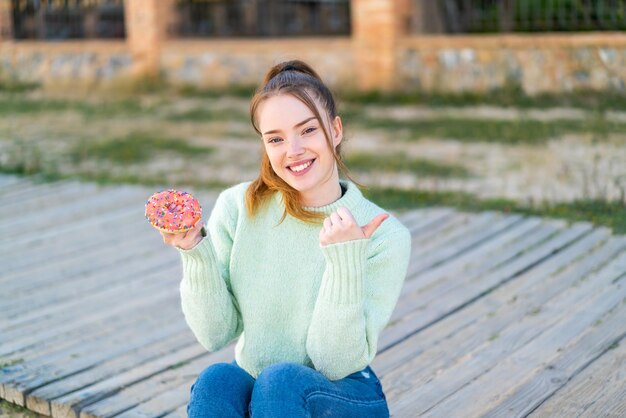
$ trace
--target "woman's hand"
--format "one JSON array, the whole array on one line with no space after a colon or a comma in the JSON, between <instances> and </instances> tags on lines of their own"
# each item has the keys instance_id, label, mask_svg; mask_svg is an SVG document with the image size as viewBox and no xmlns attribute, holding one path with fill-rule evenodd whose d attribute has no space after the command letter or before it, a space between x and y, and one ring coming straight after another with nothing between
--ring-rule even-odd
<instances>
[{"instance_id":1,"label":"woman's hand","mask_svg":"<svg viewBox=\"0 0 626 418\"><path fill-rule=\"evenodd\" d=\"M200 219L193 228L185 232L175 233L168 233L159 231L163 238L164 243L170 245L177 247L184 250L188 250L194 247L202 240L204 236L202 232L203 227L203 223Z\"/></svg>"},{"instance_id":2,"label":"woman's hand","mask_svg":"<svg viewBox=\"0 0 626 418\"><path fill-rule=\"evenodd\" d=\"M321 245L326 245L353 240L364 239L369 239L377 228L390 216L386 213L377 215L365 226L359 226L348 208L340 207L328 217L324 221L319 237Z\"/></svg>"}]
</instances>

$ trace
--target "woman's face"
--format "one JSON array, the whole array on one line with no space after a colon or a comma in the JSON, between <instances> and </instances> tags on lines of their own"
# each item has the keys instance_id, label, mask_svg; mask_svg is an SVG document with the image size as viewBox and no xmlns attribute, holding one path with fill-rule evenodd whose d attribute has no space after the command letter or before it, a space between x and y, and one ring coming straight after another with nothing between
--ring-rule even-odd
<instances>
[{"instance_id":1,"label":"woman's face","mask_svg":"<svg viewBox=\"0 0 626 418\"><path fill-rule=\"evenodd\" d=\"M258 108L258 123L265 149L272 167L276 174L292 187L301 192L305 203L316 201L336 191L338 183L338 175L335 161L326 141L322 127L310 109L298 99L288 94L283 94L266 99ZM342 126L340 118L336 117L331 127L326 126L335 147L342 141ZM317 109L323 119L327 114L325 109L316 103Z\"/></svg>"}]
</instances>

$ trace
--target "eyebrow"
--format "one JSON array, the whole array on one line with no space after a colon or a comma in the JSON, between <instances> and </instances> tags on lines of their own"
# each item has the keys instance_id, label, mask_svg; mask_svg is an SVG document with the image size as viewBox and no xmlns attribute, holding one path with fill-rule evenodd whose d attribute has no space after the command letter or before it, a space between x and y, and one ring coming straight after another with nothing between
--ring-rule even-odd
<instances>
[{"instance_id":1,"label":"eyebrow","mask_svg":"<svg viewBox=\"0 0 626 418\"><path fill-rule=\"evenodd\" d=\"M313 116L295 125L294 128L295 128L299 127L316 118L317 117ZM281 132L280 130L276 129L275 130L271 130L264 133L262 134L265 135L273 133L277 133Z\"/></svg>"}]
</instances>

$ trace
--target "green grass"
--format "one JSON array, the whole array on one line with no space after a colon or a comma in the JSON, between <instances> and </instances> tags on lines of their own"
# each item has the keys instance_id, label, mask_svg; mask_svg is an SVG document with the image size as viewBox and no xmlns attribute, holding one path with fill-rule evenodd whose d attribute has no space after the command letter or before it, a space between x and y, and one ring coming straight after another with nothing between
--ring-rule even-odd
<instances>
[{"instance_id":1,"label":"green grass","mask_svg":"<svg viewBox=\"0 0 626 418\"><path fill-rule=\"evenodd\" d=\"M546 93L531 96L524 93L520 86L512 84L502 88L498 88L487 92L464 92L460 93L440 92L424 92L408 89L402 92L391 92L369 91L364 92L344 91L339 91L337 97L346 103L363 104L418 105L424 105L433 107L490 105L500 107L537 108L570 107L590 110L609 109L623 110L626 105L626 93L613 90L602 91L594 90L578 90L570 92Z\"/></svg>"},{"instance_id":2,"label":"green grass","mask_svg":"<svg viewBox=\"0 0 626 418\"><path fill-rule=\"evenodd\" d=\"M122 137L98 141L92 140L84 140L76 146L70 155L75 162L92 158L105 159L124 164L143 162L148 160L159 152L172 152L182 156L189 157L206 156L214 152L214 148L196 146L189 144L185 139L165 137L145 132L134 132Z\"/></svg>"},{"instance_id":3,"label":"green grass","mask_svg":"<svg viewBox=\"0 0 626 418\"><path fill-rule=\"evenodd\" d=\"M471 176L471 172L459 165L445 164L423 159L415 159L407 157L404 153L396 153L389 155L381 155L365 153L355 153L350 155L346 159L346 164L350 169L361 170L375 170L393 172L404 171L413 173L424 176L430 176L446 178L466 178Z\"/></svg>"},{"instance_id":4,"label":"green grass","mask_svg":"<svg viewBox=\"0 0 626 418\"><path fill-rule=\"evenodd\" d=\"M217 110L205 108L195 108L179 113L174 113L167 115L167 119L171 121L182 121L203 122L219 120L232 120L244 122L248 122L249 118L248 114L246 113L233 110L229 110L223 109Z\"/></svg>"},{"instance_id":5,"label":"green grass","mask_svg":"<svg viewBox=\"0 0 626 418\"><path fill-rule=\"evenodd\" d=\"M177 180L167 181L163 178L151 176L144 176L133 174L124 173L98 172L83 172L68 174L64 174L54 171L42 171L30 175L29 179L36 183L43 184L57 181L70 180L77 180L96 183L100 185L118 185L133 184L146 186L163 187L182 188L187 186L191 187L214 190L222 190L235 184L228 182L224 182L217 180L203 180L193 177ZM23 175L21 172L4 167L0 167L0 173Z\"/></svg>"},{"instance_id":6,"label":"green grass","mask_svg":"<svg viewBox=\"0 0 626 418\"><path fill-rule=\"evenodd\" d=\"M35 115L43 113L54 113L72 111L81 114L87 118L106 118L114 116L121 117L132 117L142 113L150 114L150 109L142 107L139 101L135 99L109 100L96 104L92 104L79 100L43 99L40 98L36 99L27 98L20 95L9 94L0 96L0 116L8 116L18 114L24 114Z\"/></svg>"},{"instance_id":7,"label":"green grass","mask_svg":"<svg viewBox=\"0 0 626 418\"><path fill-rule=\"evenodd\" d=\"M422 105L434 107L490 105L500 107L535 108L572 107L595 111L610 109L623 110L626 106L626 93L615 90L600 91L579 89L571 92L545 93L534 95L526 95L519 84L513 81L504 86L484 92L462 92L458 93L441 91L425 92L405 87L399 92L367 91L362 92L346 90L340 87L334 88L335 96L341 103L352 104L409 105ZM170 96L205 98L213 98L229 96L248 99L252 97L258 85L236 85L221 87L204 88L193 85L175 85L168 82L162 74L155 77L143 77L122 83L121 88L125 95L158 94L166 94ZM37 83L20 81L5 76L0 78L0 92L19 93L34 90L41 86Z\"/></svg>"},{"instance_id":8,"label":"green grass","mask_svg":"<svg viewBox=\"0 0 626 418\"><path fill-rule=\"evenodd\" d=\"M492 210L508 213L513 213L563 219L570 221L586 221L594 224L608 227L618 234L626 234L626 204L618 202L608 202L596 200L581 200L568 203L546 204L535 207L531 207L506 199L480 199L470 194L458 192L439 192L404 190L385 188L370 188L363 190L364 195L380 206L387 209L406 210L423 207L442 206L452 207L465 211L474 212Z\"/></svg>"},{"instance_id":9,"label":"green grass","mask_svg":"<svg viewBox=\"0 0 626 418\"><path fill-rule=\"evenodd\" d=\"M185 97L208 98L215 98L228 96L251 99L257 87L254 85L236 85L220 88L203 88L196 86L186 84L188 85L172 86L172 90L181 96Z\"/></svg>"},{"instance_id":10,"label":"green grass","mask_svg":"<svg viewBox=\"0 0 626 418\"><path fill-rule=\"evenodd\" d=\"M14 416L16 414L22 414L25 416L34 418L38 417L42 417L43 415L38 414L27 409L2 399L0 399L0 413L5 414L5 413L10 416Z\"/></svg>"},{"instance_id":11,"label":"green grass","mask_svg":"<svg viewBox=\"0 0 626 418\"><path fill-rule=\"evenodd\" d=\"M20 81L15 79L4 77L0 77L0 92L15 93L21 93L31 91L36 89L40 87L40 84L35 82L28 82Z\"/></svg>"},{"instance_id":12,"label":"green grass","mask_svg":"<svg viewBox=\"0 0 626 418\"><path fill-rule=\"evenodd\" d=\"M584 120L565 120L543 121L527 119L521 119L512 121L492 119L441 118L407 121L403 121L387 118L366 117L354 110L349 113L347 123L350 127L353 124L364 129L380 129L390 132L404 131L402 135L398 135L397 139L411 140L424 138L451 139L467 142L473 142L477 141L510 144L529 144L540 145L552 138L557 138L567 134L588 134L598 137L604 137L611 133L626 134L626 124L608 121L600 115Z\"/></svg>"}]
</instances>

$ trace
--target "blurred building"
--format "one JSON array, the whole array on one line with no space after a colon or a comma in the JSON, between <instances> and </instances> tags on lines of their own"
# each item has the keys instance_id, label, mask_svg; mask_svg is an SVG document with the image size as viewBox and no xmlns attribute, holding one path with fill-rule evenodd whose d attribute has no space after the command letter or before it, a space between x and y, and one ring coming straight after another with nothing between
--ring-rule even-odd
<instances>
[{"instance_id":1,"label":"blurred building","mask_svg":"<svg viewBox=\"0 0 626 418\"><path fill-rule=\"evenodd\" d=\"M625 89L626 73L626 0L216 0L0 0L0 77L50 84L106 82L148 74L162 74L169 82L206 87L257 83L268 66L280 60L297 57L311 62L331 84L348 89L451 91L482 91L505 86L520 88L530 93L579 89Z\"/></svg>"}]
</instances>

